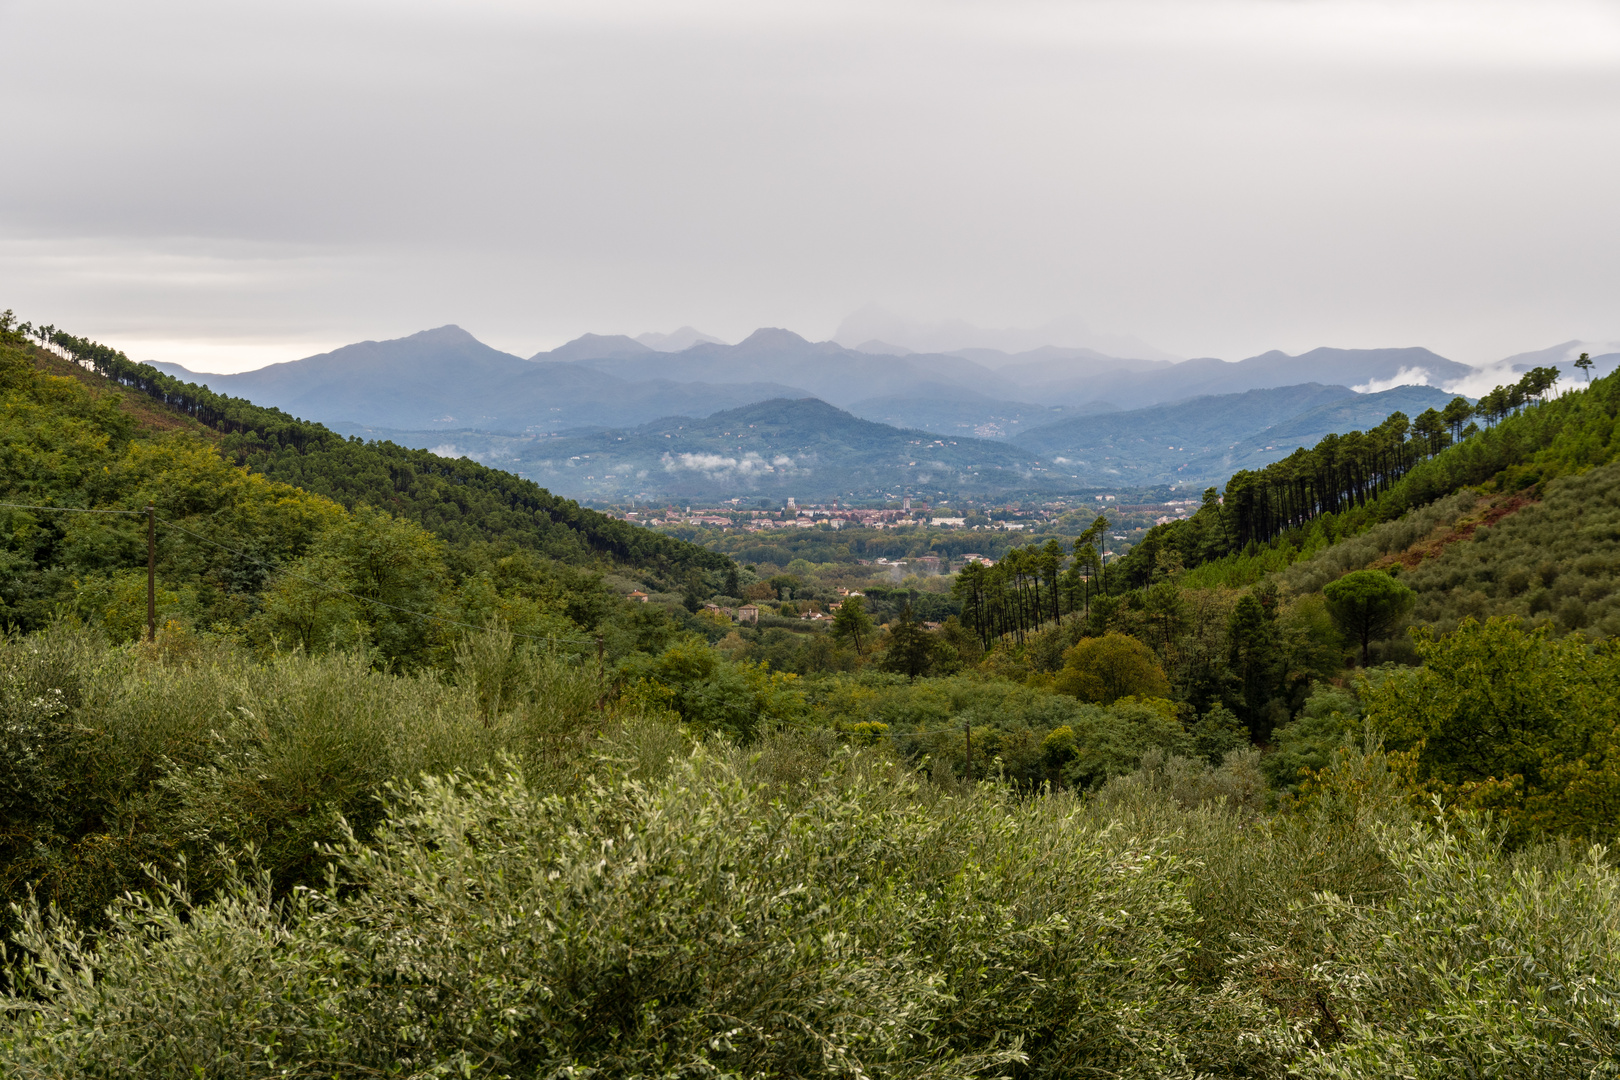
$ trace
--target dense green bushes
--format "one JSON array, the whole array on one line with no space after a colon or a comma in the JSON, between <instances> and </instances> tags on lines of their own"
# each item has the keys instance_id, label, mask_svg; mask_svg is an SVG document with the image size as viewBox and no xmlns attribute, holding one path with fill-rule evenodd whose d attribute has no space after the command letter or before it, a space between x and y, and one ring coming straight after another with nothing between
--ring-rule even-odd
<instances>
[{"instance_id":1,"label":"dense green bushes","mask_svg":"<svg viewBox=\"0 0 1620 1080\"><path fill-rule=\"evenodd\" d=\"M258 664L226 645L167 635L157 648L112 649L91 634L59 628L43 634L0 640L0 896L12 903L31 891L82 921L95 922L115 895L147 885L147 865L174 876L184 859L192 884L205 892L220 879L217 852L253 849L278 890L319 877L314 843L335 840L341 818L364 834L383 813L377 797L387 782L421 774L483 767L501 753L518 754L540 769L561 754L570 735L591 718L598 685L589 670L518 645L500 632L467 642L457 658L454 686L435 678L378 674L363 655L283 656Z\"/></svg>"},{"instance_id":2,"label":"dense green bushes","mask_svg":"<svg viewBox=\"0 0 1620 1080\"><path fill-rule=\"evenodd\" d=\"M699 735L722 735L738 741L750 741L760 733L804 718L806 705L792 673L771 672L767 665L728 660L700 639L689 637L676 641L656 656L640 654L623 661L617 674L628 690L628 698L644 709L670 712Z\"/></svg>"},{"instance_id":3,"label":"dense green bushes","mask_svg":"<svg viewBox=\"0 0 1620 1080\"><path fill-rule=\"evenodd\" d=\"M225 901L193 911L179 898L123 908L115 932L95 954L33 919L23 937L34 958L35 1021L13 1025L0 1042L0 1060L10 1076L271 1076L287 1065L323 1075L595 1075L904 1076L1190 1075L1265 1069L1292 1040L1254 993L1199 988L1177 977L1194 946L1186 864L1166 837L1107 827L1070 799L1009 800L990 790L942 801L874 759L837 755L804 781L758 788L749 757L720 748L668 763L663 775L623 776L610 762L636 756L620 742L598 758L596 778L559 797L540 793L520 774L496 781L431 781L399 795L393 819L371 845L345 844L329 887L275 912L264 884L239 882Z\"/></svg>"},{"instance_id":4,"label":"dense green bushes","mask_svg":"<svg viewBox=\"0 0 1620 1080\"><path fill-rule=\"evenodd\" d=\"M1102 708L1047 689L965 674L910 683L901 676L864 673L857 676L828 676L804 682L812 717L858 742L882 742L938 775L967 776L970 729L974 778L1004 776L1008 780L1033 786L1047 781L1084 788L1137 768L1145 754L1194 754L1197 747L1170 701L1127 699Z\"/></svg>"},{"instance_id":5,"label":"dense green bushes","mask_svg":"<svg viewBox=\"0 0 1620 1080\"><path fill-rule=\"evenodd\" d=\"M1454 832L1410 828L1389 833L1381 841L1400 882L1387 899L1370 907L1330 894L1316 900L1318 926L1332 936L1336 951L1316 969L1328 993L1338 1000L1336 1018L1342 1037L1335 1049L1309 1059L1315 1075L1346 1078L1397 1077L1440 1080L1461 1076L1542 1077L1613 1076L1620 1061L1620 1028L1615 1019L1620 991L1620 879L1603 849L1532 851L1505 859L1498 853L1488 828L1476 823Z\"/></svg>"},{"instance_id":6,"label":"dense green bushes","mask_svg":"<svg viewBox=\"0 0 1620 1080\"><path fill-rule=\"evenodd\" d=\"M1424 667L1393 673L1367 692L1366 715L1395 749L1410 753L1416 778L1454 805L1496 809L1517 840L1534 835L1567 835L1609 841L1620 827L1620 647L1611 639L1590 647L1579 635L1552 641L1544 628L1528 631L1514 619L1491 619L1482 624L1468 620L1446 639L1423 632L1417 642Z\"/></svg>"},{"instance_id":7,"label":"dense green bushes","mask_svg":"<svg viewBox=\"0 0 1620 1080\"><path fill-rule=\"evenodd\" d=\"M1242 766L1226 777L1166 765L1111 784L1093 801L1058 793L1030 800L990 783L948 794L912 781L878 753L838 749L800 735L771 736L750 751L672 743L665 725L620 728L564 773L428 780L393 792L389 820L367 841L343 838L324 886L284 899L250 870L228 880L218 901L195 906L181 893L123 903L97 945L28 908L0 1045L0 1066L12 1077L571 1075L1157 1077L1599 1075L1614 1059L1613 1001L1620 990L1620 879L1601 860L1556 848L1503 857L1482 830L1437 833L1411 823L1403 793L1378 752L1342 751L1295 813L1267 819L1238 799L1189 795L1242 789Z\"/></svg>"}]
</instances>

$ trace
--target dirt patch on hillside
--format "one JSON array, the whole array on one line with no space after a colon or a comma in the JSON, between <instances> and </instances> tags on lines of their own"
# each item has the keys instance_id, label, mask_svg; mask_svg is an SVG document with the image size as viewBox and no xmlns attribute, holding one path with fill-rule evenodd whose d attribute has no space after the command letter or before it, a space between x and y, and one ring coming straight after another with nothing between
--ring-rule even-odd
<instances>
[{"instance_id":1,"label":"dirt patch on hillside","mask_svg":"<svg viewBox=\"0 0 1620 1080\"><path fill-rule=\"evenodd\" d=\"M1537 501L1523 492L1480 497L1468 512L1451 524L1439 526L1430 534L1402 551L1386 555L1371 564L1372 568L1386 570L1398 565L1406 569L1412 569L1427 559L1438 557L1448 545L1470 540L1478 528L1492 526L1512 514Z\"/></svg>"}]
</instances>

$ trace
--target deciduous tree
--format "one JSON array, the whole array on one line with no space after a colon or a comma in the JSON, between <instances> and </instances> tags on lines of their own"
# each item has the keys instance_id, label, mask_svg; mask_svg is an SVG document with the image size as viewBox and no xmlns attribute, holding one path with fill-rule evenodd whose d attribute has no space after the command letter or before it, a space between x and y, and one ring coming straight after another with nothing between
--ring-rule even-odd
<instances>
[{"instance_id":1,"label":"deciduous tree","mask_svg":"<svg viewBox=\"0 0 1620 1080\"><path fill-rule=\"evenodd\" d=\"M1136 638L1121 633L1110 633L1101 637L1083 639L1065 653L1065 667L1058 675L1055 683L1056 689L1087 701L1108 705L1123 697L1165 698L1171 692L1165 672L1151 649Z\"/></svg>"}]
</instances>

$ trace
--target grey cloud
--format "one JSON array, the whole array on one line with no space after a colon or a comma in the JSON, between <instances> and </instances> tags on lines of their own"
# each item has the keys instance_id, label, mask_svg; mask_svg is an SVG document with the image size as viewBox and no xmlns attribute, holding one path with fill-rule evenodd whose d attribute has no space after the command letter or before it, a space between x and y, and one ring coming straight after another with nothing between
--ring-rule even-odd
<instances>
[{"instance_id":1,"label":"grey cloud","mask_svg":"<svg viewBox=\"0 0 1620 1080\"><path fill-rule=\"evenodd\" d=\"M1098 334L1133 335L1178 355L1249 355L1266 350L1422 344L1476 363L1574 337L1613 337L1620 208L1620 24L1610 3L1371 2L692 4L68 3L0 5L9 138L32 157L0 179L0 304L110 339L278 343L334 345L455 322L523 356L586 331L633 333L692 324L732 341L765 324L826 338L846 314L874 301L924 321L1033 326L1081 318Z\"/></svg>"}]
</instances>

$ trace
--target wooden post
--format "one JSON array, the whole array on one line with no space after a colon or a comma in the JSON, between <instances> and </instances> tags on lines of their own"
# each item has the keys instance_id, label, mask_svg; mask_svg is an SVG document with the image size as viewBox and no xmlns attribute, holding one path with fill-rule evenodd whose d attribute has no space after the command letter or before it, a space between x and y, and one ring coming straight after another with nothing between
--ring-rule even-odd
<instances>
[{"instance_id":1,"label":"wooden post","mask_svg":"<svg viewBox=\"0 0 1620 1080\"><path fill-rule=\"evenodd\" d=\"M598 697L596 703L596 707L599 711L605 707L605 692L604 681L605 677L604 658L604 639L599 634L596 638Z\"/></svg>"},{"instance_id":2,"label":"wooden post","mask_svg":"<svg viewBox=\"0 0 1620 1080\"><path fill-rule=\"evenodd\" d=\"M971 719L964 719L964 725L966 744L966 771L968 782L972 784L972 759L971 736Z\"/></svg>"},{"instance_id":3,"label":"wooden post","mask_svg":"<svg viewBox=\"0 0 1620 1080\"><path fill-rule=\"evenodd\" d=\"M148 642L155 642L155 507L149 503L146 507L148 519L148 534L147 539L148 557L147 608Z\"/></svg>"}]
</instances>

